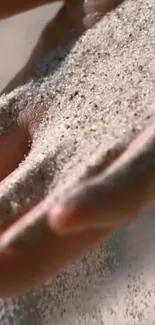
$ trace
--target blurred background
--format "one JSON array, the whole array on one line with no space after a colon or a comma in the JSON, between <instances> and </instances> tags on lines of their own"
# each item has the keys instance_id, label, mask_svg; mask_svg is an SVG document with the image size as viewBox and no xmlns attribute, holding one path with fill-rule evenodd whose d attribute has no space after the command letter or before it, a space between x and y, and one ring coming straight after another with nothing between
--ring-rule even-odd
<instances>
[{"instance_id":1,"label":"blurred background","mask_svg":"<svg viewBox=\"0 0 155 325\"><path fill-rule=\"evenodd\" d=\"M17 73L24 66L37 42L42 31L45 26L56 14L62 5L62 1L58 3L45 6L36 9L4 20L0 20L0 83L0 92L7 84Z\"/></svg>"}]
</instances>

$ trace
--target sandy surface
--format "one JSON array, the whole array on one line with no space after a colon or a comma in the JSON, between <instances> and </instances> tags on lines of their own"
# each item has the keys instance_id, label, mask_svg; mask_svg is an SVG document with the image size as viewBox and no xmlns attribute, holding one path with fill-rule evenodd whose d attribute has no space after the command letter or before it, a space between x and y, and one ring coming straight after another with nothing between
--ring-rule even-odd
<instances>
[{"instance_id":1,"label":"sandy surface","mask_svg":"<svg viewBox=\"0 0 155 325\"><path fill-rule=\"evenodd\" d=\"M31 103L37 111L37 104L43 103L47 111L46 117L37 133L32 152L15 172L12 181L6 182L0 197L0 210L5 218L14 217L21 211L21 202L24 209L27 204L32 204L54 188L56 184L64 178L70 166L80 160L83 167L87 164L91 154L102 148L102 152L149 119L154 113L155 87L155 30L154 19L155 5L153 0L128 1L115 12L108 16L94 28L86 33L75 45L70 46L65 50L60 49L43 60L36 70L36 74L26 85L19 88L7 96L2 96L0 100L0 114L6 114L1 123L1 131L8 126L8 118L12 109L17 113ZM154 209L151 210L137 223L121 230L104 246L97 249L90 253L45 286L38 290L18 299L1 301L1 325L13 324L20 325L31 324L35 325L56 324L106 324L110 325L116 323L120 325L153 324L155 318L154 303L155 296L154 255ZM17 203L17 212L13 211L12 202ZM29 201L24 199L30 197Z\"/></svg>"}]
</instances>

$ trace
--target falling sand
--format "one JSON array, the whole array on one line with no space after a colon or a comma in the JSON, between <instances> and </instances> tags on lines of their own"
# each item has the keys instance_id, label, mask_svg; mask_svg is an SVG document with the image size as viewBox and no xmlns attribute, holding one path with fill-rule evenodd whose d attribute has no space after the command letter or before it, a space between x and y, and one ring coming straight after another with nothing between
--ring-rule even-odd
<instances>
[{"instance_id":1,"label":"falling sand","mask_svg":"<svg viewBox=\"0 0 155 325\"><path fill-rule=\"evenodd\" d=\"M92 29L88 31L76 42L72 42L65 48L59 48L43 59L37 64L35 73L26 83L9 94L0 97L0 115L1 119L0 132L4 133L12 124L17 124L18 119L26 107L30 107L36 115L39 106L45 111L41 122L35 131L31 151L25 159L13 173L11 178L5 180L1 185L0 200L0 213L3 217L2 222L20 215L42 199L49 193L68 180L72 182L85 173L92 163L105 154L108 149L142 127L154 114L155 90L155 26L154 21L155 5L153 0L130 0L108 15ZM151 212L147 217L148 221L144 218L136 224L122 230L104 246L102 246L91 252L41 288L17 299L1 300L0 305L0 325L14 324L19 325L31 324L35 325L56 324L115 324L152 324L155 318L154 303L155 294L154 259L154 244L150 239L155 237L152 230L154 226ZM73 176L68 177L68 173Z\"/></svg>"}]
</instances>

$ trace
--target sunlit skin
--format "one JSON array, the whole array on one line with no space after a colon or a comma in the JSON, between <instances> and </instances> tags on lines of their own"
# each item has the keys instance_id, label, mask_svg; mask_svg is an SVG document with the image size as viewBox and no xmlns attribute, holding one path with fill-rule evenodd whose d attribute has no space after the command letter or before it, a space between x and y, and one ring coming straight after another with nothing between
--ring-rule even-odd
<instances>
[{"instance_id":1,"label":"sunlit skin","mask_svg":"<svg viewBox=\"0 0 155 325\"><path fill-rule=\"evenodd\" d=\"M122 150L113 149L113 157L108 161L109 168L100 170L100 172L77 186L74 190L69 192L67 197L62 199L62 203L50 210L46 212L46 216L47 224L45 228L41 239L32 249L24 248L16 244L10 246L7 250L0 254L0 297L6 297L23 293L40 285L51 276L56 274L59 270L88 250L91 246L108 238L115 230L126 222L130 222L137 218L142 211L154 200L155 188L154 180L155 160L153 155L154 147L154 126L149 128L128 146L122 146ZM69 34L71 25L74 24L77 37L84 30L86 25L92 25L96 22L88 20L88 13L98 12L99 20L104 14L104 13L118 5L122 1L106 1L102 0L98 1L89 0L83 7L83 2L73 1L67 1L63 8L54 21L47 29L51 32L57 30L59 25L59 32L55 38L49 32L45 44L46 50L67 41L73 36ZM11 177L10 173L17 167L19 163L28 152L28 142L33 140L33 136L41 121L44 110L38 107L37 110L38 115L33 114L33 109L29 108L29 113L20 116L18 126L14 129L7 130L7 133L0 137L0 148L1 152L0 167L0 180L3 181L5 177ZM22 1L18 0L12 1L6 0L0 6L0 17L4 18L38 6L53 2L51 1L36 0ZM27 215L21 217L20 221L33 218L34 213L42 208L42 202L36 207L27 213ZM70 22L64 34L62 34L62 26L67 25L68 19ZM139 165L146 163L145 172L140 170ZM75 6L79 8L79 16L74 14ZM19 228L19 220L15 227ZM4 237L4 228L1 231Z\"/></svg>"}]
</instances>

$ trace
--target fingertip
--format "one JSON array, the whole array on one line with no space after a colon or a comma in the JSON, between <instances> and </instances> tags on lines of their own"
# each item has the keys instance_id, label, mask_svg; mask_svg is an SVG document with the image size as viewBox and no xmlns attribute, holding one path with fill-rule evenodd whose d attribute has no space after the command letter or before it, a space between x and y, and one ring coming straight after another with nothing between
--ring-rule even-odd
<instances>
[{"instance_id":1,"label":"fingertip","mask_svg":"<svg viewBox=\"0 0 155 325\"><path fill-rule=\"evenodd\" d=\"M59 232L63 230L64 227L65 229L66 223L66 219L68 219L68 216L65 210L64 210L63 206L59 205L56 205L55 207L50 210L49 209L48 216L48 223L50 227L51 228Z\"/></svg>"},{"instance_id":2,"label":"fingertip","mask_svg":"<svg viewBox=\"0 0 155 325\"><path fill-rule=\"evenodd\" d=\"M78 219L77 214L74 208L72 209L64 205L58 205L49 211L48 216L48 223L50 227L53 230L60 234L64 235L81 232L83 229L83 225L79 224L78 223Z\"/></svg>"}]
</instances>

